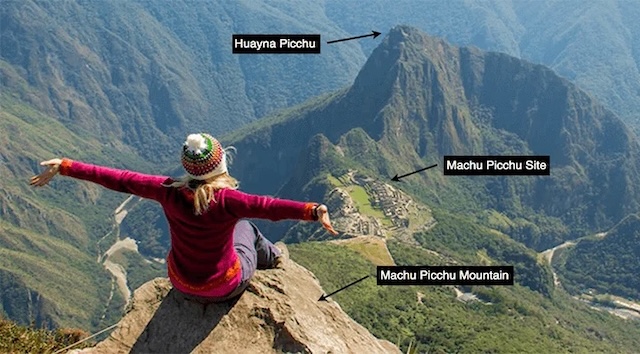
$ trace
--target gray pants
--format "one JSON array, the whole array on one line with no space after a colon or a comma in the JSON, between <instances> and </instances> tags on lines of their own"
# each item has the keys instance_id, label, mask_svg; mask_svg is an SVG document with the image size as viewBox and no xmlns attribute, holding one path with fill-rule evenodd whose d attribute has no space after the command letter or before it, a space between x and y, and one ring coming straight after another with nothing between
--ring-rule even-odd
<instances>
[{"instance_id":1,"label":"gray pants","mask_svg":"<svg viewBox=\"0 0 640 354\"><path fill-rule=\"evenodd\" d=\"M207 298L184 294L185 299L203 303L220 302L224 302L237 297L245 290L254 274L257 269L268 269L272 267L276 258L281 252L275 245L265 238L254 224L246 220L240 220L235 226L233 234L234 248L240 260L242 271L241 282L236 289L226 296L219 298Z\"/></svg>"}]
</instances>

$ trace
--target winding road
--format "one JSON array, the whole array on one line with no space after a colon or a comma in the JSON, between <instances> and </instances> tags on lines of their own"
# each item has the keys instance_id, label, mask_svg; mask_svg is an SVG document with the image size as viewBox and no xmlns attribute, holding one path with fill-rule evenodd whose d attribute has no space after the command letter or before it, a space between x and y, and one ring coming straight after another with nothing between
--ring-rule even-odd
<instances>
[{"instance_id":1,"label":"winding road","mask_svg":"<svg viewBox=\"0 0 640 354\"><path fill-rule=\"evenodd\" d=\"M547 261L552 271L554 283L556 287L560 285L560 282L554 268L552 264L553 257L556 251L567 247L575 245L579 240L578 238L577 240L567 241L562 244L547 250L543 251L541 254Z\"/></svg>"}]
</instances>

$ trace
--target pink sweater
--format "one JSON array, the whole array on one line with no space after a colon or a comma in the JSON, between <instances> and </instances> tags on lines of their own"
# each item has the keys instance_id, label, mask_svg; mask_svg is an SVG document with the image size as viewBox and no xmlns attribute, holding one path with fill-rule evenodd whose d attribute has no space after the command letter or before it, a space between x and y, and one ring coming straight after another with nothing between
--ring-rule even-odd
<instances>
[{"instance_id":1,"label":"pink sweater","mask_svg":"<svg viewBox=\"0 0 640 354\"><path fill-rule=\"evenodd\" d=\"M235 289L241 279L241 268L239 259L233 246L233 229L240 218L261 218L275 221L286 219L313 220L312 211L314 204L247 194L236 190L224 189L215 192L216 202L212 202L208 211L202 215L194 215L193 194L189 189L162 186L173 182L169 177L143 174L135 172L104 167L63 158L60 168L60 174L93 182L115 191L128 193L160 202L168 221L171 237L171 249L167 258L167 262L169 277L174 287L185 293L207 297L220 297L228 294Z\"/></svg>"}]
</instances>

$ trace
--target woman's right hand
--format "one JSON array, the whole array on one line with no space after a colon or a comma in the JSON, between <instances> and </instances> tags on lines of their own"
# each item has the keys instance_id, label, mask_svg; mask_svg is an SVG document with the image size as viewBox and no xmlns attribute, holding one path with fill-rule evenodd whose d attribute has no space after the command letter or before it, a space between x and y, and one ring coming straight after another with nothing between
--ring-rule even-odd
<instances>
[{"instance_id":1,"label":"woman's right hand","mask_svg":"<svg viewBox=\"0 0 640 354\"><path fill-rule=\"evenodd\" d=\"M318 218L318 221L320 221L325 229L333 235L338 235L338 232L334 230L331 224L329 216L328 209L325 205L319 205L316 210Z\"/></svg>"},{"instance_id":2,"label":"woman's right hand","mask_svg":"<svg viewBox=\"0 0 640 354\"><path fill-rule=\"evenodd\" d=\"M60 165L63 159L57 158L49 160L40 163L41 166L46 166L46 169L38 175L31 177L30 181L30 185L37 187L41 187L47 185L51 179L53 179L59 171Z\"/></svg>"}]
</instances>

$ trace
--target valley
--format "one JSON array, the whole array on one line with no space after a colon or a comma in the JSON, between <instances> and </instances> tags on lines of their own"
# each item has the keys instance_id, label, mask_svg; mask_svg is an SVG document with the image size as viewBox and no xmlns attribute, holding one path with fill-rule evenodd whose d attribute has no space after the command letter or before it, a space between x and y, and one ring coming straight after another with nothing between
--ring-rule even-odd
<instances>
[{"instance_id":1,"label":"valley","mask_svg":"<svg viewBox=\"0 0 640 354\"><path fill-rule=\"evenodd\" d=\"M137 246L135 240L128 238L120 239L120 225L126 216L128 211L127 206L136 196L131 195L122 202L114 211L114 225L112 230L98 241L98 246L102 240L114 238L115 242L103 253L98 255L98 263L102 264L107 271L111 274L112 278L111 294L109 296L108 301L104 306L108 309L113 298L113 292L117 288L125 302L125 309L131 297L131 290L127 283L127 273L123 266L112 260L115 256L126 250L133 252L138 252Z\"/></svg>"},{"instance_id":2,"label":"valley","mask_svg":"<svg viewBox=\"0 0 640 354\"><path fill-rule=\"evenodd\" d=\"M103 318L112 306L112 302L116 299L124 299L124 304L120 307L123 312L129 305L132 295L132 291L135 290L138 283L131 285L128 276L130 276L129 271L139 277L138 281L146 281L152 276L160 276L164 275L164 261L154 259L150 260L140 254L137 240L121 234L121 225L128 214L142 199L131 194L113 211L113 228L104 236L98 240L97 245L98 253L97 262L103 266L105 270L109 272L111 276L111 290L107 301L104 306L105 307ZM100 251L100 244L103 242L112 242L107 250L102 253ZM150 271L145 267L153 263L157 268ZM120 297L114 297L114 291L119 291ZM131 267L132 263L135 264L138 262L137 266Z\"/></svg>"}]
</instances>

